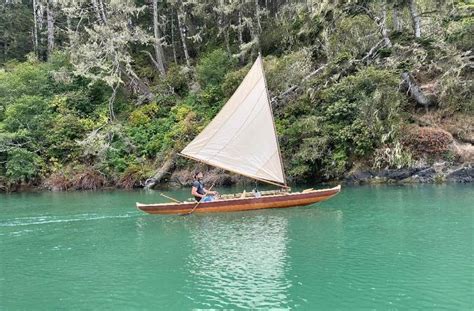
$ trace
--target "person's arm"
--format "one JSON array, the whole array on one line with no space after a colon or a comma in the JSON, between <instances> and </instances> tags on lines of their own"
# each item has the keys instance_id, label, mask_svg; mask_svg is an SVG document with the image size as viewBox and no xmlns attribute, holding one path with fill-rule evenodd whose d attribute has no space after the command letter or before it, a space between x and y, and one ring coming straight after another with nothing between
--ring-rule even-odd
<instances>
[{"instance_id":1,"label":"person's arm","mask_svg":"<svg viewBox=\"0 0 474 311\"><path fill-rule=\"evenodd\" d=\"M211 191L205 188L203 188L205 193L208 194L212 195L216 195L218 193L215 191Z\"/></svg>"},{"instance_id":2,"label":"person's arm","mask_svg":"<svg viewBox=\"0 0 474 311\"><path fill-rule=\"evenodd\" d=\"M192 188L192 192L191 192L193 196L201 198L204 198L205 196L206 195L199 194L197 191L197 187L193 186Z\"/></svg>"}]
</instances>

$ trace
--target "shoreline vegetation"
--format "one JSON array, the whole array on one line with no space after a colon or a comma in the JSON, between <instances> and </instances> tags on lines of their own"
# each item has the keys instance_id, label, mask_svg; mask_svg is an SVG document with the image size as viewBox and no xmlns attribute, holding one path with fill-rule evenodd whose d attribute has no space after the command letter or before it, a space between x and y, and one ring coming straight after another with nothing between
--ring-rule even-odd
<instances>
[{"instance_id":1,"label":"shoreline vegetation","mask_svg":"<svg viewBox=\"0 0 474 311\"><path fill-rule=\"evenodd\" d=\"M321 185L334 185L338 184L349 185L404 184L432 184L455 183L469 183L474 182L474 166L471 164L460 164L456 166L451 166L444 162L439 162L431 166L376 170L371 169L349 172L342 179L321 181ZM71 191L94 190L107 190L120 189L129 190L143 188L145 187L146 182L138 186L130 187L116 185L108 183L102 176L89 175L87 171L80 175L80 180L68 180L64 177L56 179L56 175L46 179L44 183L40 185L23 184L17 189L9 192L30 191ZM220 169L211 169L205 173L204 184L213 184L217 187L242 186L251 188L256 186L255 181L245 177L227 173ZM186 170L175 171L169 178L164 178L157 187L159 189L176 189L191 186L194 171ZM307 185L312 184L308 180ZM261 181L257 184L262 185Z\"/></svg>"},{"instance_id":2,"label":"shoreline vegetation","mask_svg":"<svg viewBox=\"0 0 474 311\"><path fill-rule=\"evenodd\" d=\"M55 191L119 188L125 189L187 186L194 170L204 170L208 181L221 185L243 184L254 185L253 181L176 156L213 118L240 83L258 54L262 54L285 169L290 184L345 183L414 183L473 182L474 162L473 4L469 1L400 0L394 1L173 1L62 1L19 1L0 1L0 192L25 191L29 189L47 189Z\"/></svg>"}]
</instances>

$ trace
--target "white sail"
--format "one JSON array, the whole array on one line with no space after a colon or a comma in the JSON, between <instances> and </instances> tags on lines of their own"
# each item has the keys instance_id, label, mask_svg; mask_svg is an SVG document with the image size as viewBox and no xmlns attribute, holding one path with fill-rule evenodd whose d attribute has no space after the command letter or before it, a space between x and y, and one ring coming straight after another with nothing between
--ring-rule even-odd
<instances>
[{"instance_id":1,"label":"white sail","mask_svg":"<svg viewBox=\"0 0 474 311\"><path fill-rule=\"evenodd\" d=\"M181 154L202 162L250 177L285 184L284 176L279 147L276 135L273 117L260 55L236 91L216 116L194 140L182 150Z\"/></svg>"}]
</instances>

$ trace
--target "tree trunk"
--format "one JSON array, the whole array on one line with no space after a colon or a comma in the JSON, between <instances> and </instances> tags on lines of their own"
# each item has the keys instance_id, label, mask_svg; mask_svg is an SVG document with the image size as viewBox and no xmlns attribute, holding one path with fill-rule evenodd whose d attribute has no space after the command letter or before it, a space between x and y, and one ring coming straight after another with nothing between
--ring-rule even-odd
<instances>
[{"instance_id":1,"label":"tree trunk","mask_svg":"<svg viewBox=\"0 0 474 311\"><path fill-rule=\"evenodd\" d=\"M100 11L103 23L106 24L107 22L107 17L105 9L105 5L103 4L102 0L97 0L98 2L99 11Z\"/></svg>"},{"instance_id":2,"label":"tree trunk","mask_svg":"<svg viewBox=\"0 0 474 311\"><path fill-rule=\"evenodd\" d=\"M94 11L96 15L97 21L99 24L103 24L104 22L102 18L100 10L98 5L97 0L92 0L92 4Z\"/></svg>"},{"instance_id":3,"label":"tree trunk","mask_svg":"<svg viewBox=\"0 0 474 311\"><path fill-rule=\"evenodd\" d=\"M141 101L148 102L152 101L155 97L155 96L151 91L147 84L143 82L133 70L132 68L126 68L122 65L119 65L119 69L122 75L123 74L128 80L129 84L135 92L136 92L142 96L144 100Z\"/></svg>"},{"instance_id":4,"label":"tree trunk","mask_svg":"<svg viewBox=\"0 0 474 311\"><path fill-rule=\"evenodd\" d=\"M145 181L145 188L147 189L151 189L162 180L165 175L174 167L175 163L175 154L173 150L167 157L162 166L156 172L153 177L150 178Z\"/></svg>"},{"instance_id":5,"label":"tree trunk","mask_svg":"<svg viewBox=\"0 0 474 311\"><path fill-rule=\"evenodd\" d=\"M241 6L242 4L239 5L238 18L238 31L239 49L243 44L243 34L242 15L242 10ZM240 61L243 65L244 61L244 56L242 53L240 57Z\"/></svg>"},{"instance_id":6,"label":"tree trunk","mask_svg":"<svg viewBox=\"0 0 474 311\"><path fill-rule=\"evenodd\" d=\"M390 48L392 47L392 44L389 38L388 33L386 21L387 20L387 16L386 1L384 1L382 7L382 20L380 24L382 36L383 36L385 45Z\"/></svg>"},{"instance_id":7,"label":"tree trunk","mask_svg":"<svg viewBox=\"0 0 474 311\"><path fill-rule=\"evenodd\" d=\"M39 40L41 41L41 30L43 29L44 19L44 7L41 1L42 0L36 0L36 4L37 12L36 11L38 29L40 30L39 33ZM41 44L41 42L39 43Z\"/></svg>"},{"instance_id":8,"label":"tree trunk","mask_svg":"<svg viewBox=\"0 0 474 311\"><path fill-rule=\"evenodd\" d=\"M255 0L256 19L257 21L258 30L257 32L259 35L262 31L262 29L260 17L260 7L258 1L259 0Z\"/></svg>"},{"instance_id":9,"label":"tree trunk","mask_svg":"<svg viewBox=\"0 0 474 311\"><path fill-rule=\"evenodd\" d=\"M177 64L177 56L175 43L174 26L174 16L175 16L173 11L172 10L171 19L171 38L172 46L173 56L175 64Z\"/></svg>"},{"instance_id":10,"label":"tree trunk","mask_svg":"<svg viewBox=\"0 0 474 311\"><path fill-rule=\"evenodd\" d=\"M153 17L154 35L155 43L154 41L155 56L157 67L157 68L162 76L164 76L165 75L164 56L163 48L160 41L161 39L161 34L158 23L158 0L153 0Z\"/></svg>"},{"instance_id":11,"label":"tree trunk","mask_svg":"<svg viewBox=\"0 0 474 311\"><path fill-rule=\"evenodd\" d=\"M180 33L181 38L183 47L183 50L187 66L191 68L191 64L187 46L186 41L186 31L184 21L185 16L185 12L182 9L182 4L180 1L178 4L178 12L177 16L178 22L178 26Z\"/></svg>"},{"instance_id":12,"label":"tree trunk","mask_svg":"<svg viewBox=\"0 0 474 311\"><path fill-rule=\"evenodd\" d=\"M72 25L71 22L71 18L68 14L66 17L66 22L67 32L70 32L71 30Z\"/></svg>"},{"instance_id":13,"label":"tree trunk","mask_svg":"<svg viewBox=\"0 0 474 311\"><path fill-rule=\"evenodd\" d=\"M52 0L48 0L47 3L47 9L46 7L47 15L47 56L49 59L52 54L54 47L54 41L55 37L54 28L54 18L52 4Z\"/></svg>"},{"instance_id":14,"label":"tree trunk","mask_svg":"<svg viewBox=\"0 0 474 311\"><path fill-rule=\"evenodd\" d=\"M416 4L415 0L408 0L410 14L412 21L413 28L414 30L415 38L420 38L421 36L421 19L417 12Z\"/></svg>"},{"instance_id":15,"label":"tree trunk","mask_svg":"<svg viewBox=\"0 0 474 311\"><path fill-rule=\"evenodd\" d=\"M405 86L408 92L415 101L426 108L433 105L434 103L431 99L426 96L408 72L405 72L401 74Z\"/></svg>"},{"instance_id":16,"label":"tree trunk","mask_svg":"<svg viewBox=\"0 0 474 311\"><path fill-rule=\"evenodd\" d=\"M230 57L231 54L229 34L230 24L226 15L223 11L219 10L219 25L220 29L223 33L227 52ZM226 5L224 0L220 0L220 5L222 8Z\"/></svg>"},{"instance_id":17,"label":"tree trunk","mask_svg":"<svg viewBox=\"0 0 474 311\"><path fill-rule=\"evenodd\" d=\"M188 45L186 43L186 28L184 20L186 14L181 6L183 5L181 1L178 4L178 23L179 33L181 37L181 41L183 45L183 49L184 57L186 60L186 65L191 68L191 60L189 57L188 49Z\"/></svg>"},{"instance_id":18,"label":"tree trunk","mask_svg":"<svg viewBox=\"0 0 474 311\"><path fill-rule=\"evenodd\" d=\"M258 53L261 54L260 37L262 32L262 28L260 18L260 7L258 1L259 0L255 0L255 9L256 13L257 27L256 31L254 31L254 37L256 41L257 45Z\"/></svg>"},{"instance_id":19,"label":"tree trunk","mask_svg":"<svg viewBox=\"0 0 474 311\"><path fill-rule=\"evenodd\" d=\"M112 122L115 120L114 105L117 92L119 85L120 84L115 84L112 88L112 94L109 99L108 103L109 113L109 121Z\"/></svg>"},{"instance_id":20,"label":"tree trunk","mask_svg":"<svg viewBox=\"0 0 474 311\"><path fill-rule=\"evenodd\" d=\"M280 94L271 98L271 102L272 104L277 101L277 100L282 99L288 95L296 91L300 88L300 85L294 85L289 88ZM323 71L326 68L327 64L325 64L313 71L306 76L301 80L301 84L305 82L309 79Z\"/></svg>"},{"instance_id":21,"label":"tree trunk","mask_svg":"<svg viewBox=\"0 0 474 311\"><path fill-rule=\"evenodd\" d=\"M400 18L399 14L399 12L400 14L398 5L394 5L393 10L393 26L395 31L397 32L401 32L402 30Z\"/></svg>"},{"instance_id":22,"label":"tree trunk","mask_svg":"<svg viewBox=\"0 0 474 311\"><path fill-rule=\"evenodd\" d=\"M230 44L230 38L229 33L230 29L230 25L228 24L226 29L225 30L225 42L228 55L231 56L232 54Z\"/></svg>"},{"instance_id":23,"label":"tree trunk","mask_svg":"<svg viewBox=\"0 0 474 311\"><path fill-rule=\"evenodd\" d=\"M37 58L38 56L38 25L37 8L37 4L36 0L33 0L33 13L34 21L33 36L34 36L33 40L34 46L34 50Z\"/></svg>"}]
</instances>

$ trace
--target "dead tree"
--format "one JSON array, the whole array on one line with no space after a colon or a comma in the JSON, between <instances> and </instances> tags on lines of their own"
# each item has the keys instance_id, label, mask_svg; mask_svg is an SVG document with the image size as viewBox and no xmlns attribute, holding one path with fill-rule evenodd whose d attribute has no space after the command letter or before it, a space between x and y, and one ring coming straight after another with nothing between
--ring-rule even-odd
<instances>
[{"instance_id":1,"label":"dead tree","mask_svg":"<svg viewBox=\"0 0 474 311\"><path fill-rule=\"evenodd\" d=\"M175 164L175 153L173 150L166 158L161 167L155 172L154 176L150 178L145 181L145 189L151 189L159 183L160 183L163 178L164 178L166 174L168 174Z\"/></svg>"},{"instance_id":2,"label":"dead tree","mask_svg":"<svg viewBox=\"0 0 474 311\"><path fill-rule=\"evenodd\" d=\"M424 106L426 109L429 107L434 105L434 101L424 94L423 92L411 75L407 72L403 72L401 75L403 81L402 85L406 90L411 97L420 105Z\"/></svg>"}]
</instances>

